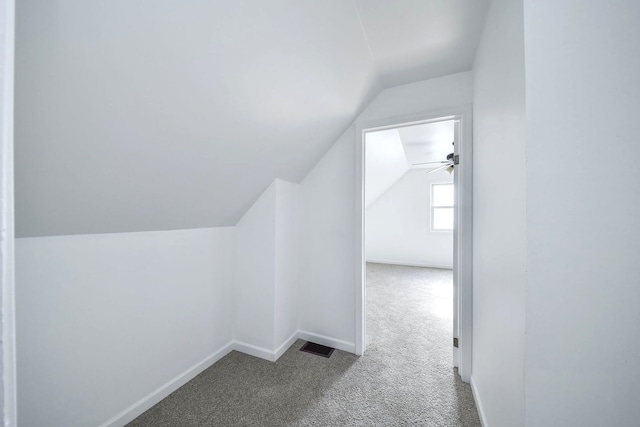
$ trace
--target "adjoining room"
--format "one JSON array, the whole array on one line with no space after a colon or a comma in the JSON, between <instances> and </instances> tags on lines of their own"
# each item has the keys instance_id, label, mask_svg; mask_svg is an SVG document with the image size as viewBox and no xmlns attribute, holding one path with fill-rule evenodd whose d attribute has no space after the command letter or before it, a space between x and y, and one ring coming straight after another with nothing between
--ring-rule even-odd
<instances>
[{"instance_id":1,"label":"adjoining room","mask_svg":"<svg viewBox=\"0 0 640 427\"><path fill-rule=\"evenodd\" d=\"M419 364L429 370L434 364L443 371L451 371L453 366L457 366L453 351L454 325L453 271L454 187L454 151L456 120L441 120L372 131L365 134L365 221L367 328L367 349L386 344L388 352L393 348L410 349L425 356Z\"/></svg>"}]
</instances>

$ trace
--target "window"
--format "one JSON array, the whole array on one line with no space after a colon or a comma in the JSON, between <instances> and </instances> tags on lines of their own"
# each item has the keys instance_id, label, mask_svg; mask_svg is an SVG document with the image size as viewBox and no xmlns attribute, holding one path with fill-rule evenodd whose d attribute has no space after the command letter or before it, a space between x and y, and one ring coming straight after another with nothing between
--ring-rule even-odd
<instances>
[{"instance_id":1,"label":"window","mask_svg":"<svg viewBox=\"0 0 640 427\"><path fill-rule=\"evenodd\" d=\"M452 231L454 223L454 185L451 183L443 183L441 184L432 184L431 189L431 231Z\"/></svg>"}]
</instances>

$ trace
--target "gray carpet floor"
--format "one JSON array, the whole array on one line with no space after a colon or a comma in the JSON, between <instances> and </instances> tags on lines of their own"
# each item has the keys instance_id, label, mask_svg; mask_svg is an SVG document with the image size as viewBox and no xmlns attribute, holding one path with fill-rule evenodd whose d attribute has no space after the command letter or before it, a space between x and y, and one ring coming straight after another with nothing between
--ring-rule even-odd
<instances>
[{"instance_id":1,"label":"gray carpet floor","mask_svg":"<svg viewBox=\"0 0 640 427\"><path fill-rule=\"evenodd\" d=\"M452 365L452 272L444 270L374 264L367 264L367 309L368 349L361 358L337 349L329 359L298 351L305 342L298 340L275 364L234 351L225 357L129 424L130 427L143 426L395 426L481 426L469 385L461 382Z\"/></svg>"}]
</instances>

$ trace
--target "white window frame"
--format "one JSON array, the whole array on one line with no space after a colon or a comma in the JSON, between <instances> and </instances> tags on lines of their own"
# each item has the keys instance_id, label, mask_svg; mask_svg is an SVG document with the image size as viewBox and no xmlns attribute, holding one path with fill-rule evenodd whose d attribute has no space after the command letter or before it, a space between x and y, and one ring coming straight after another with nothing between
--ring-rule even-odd
<instances>
[{"instance_id":1,"label":"white window frame","mask_svg":"<svg viewBox=\"0 0 640 427\"><path fill-rule=\"evenodd\" d=\"M449 229L436 229L434 226L434 215L435 209L442 208L449 208L453 209L455 205L440 205L436 206L434 203L434 187L441 185L450 185L454 191L454 195L453 199L455 199L455 189L453 189L454 183L450 182L440 182L436 183L431 183L430 192L430 230L433 232L453 232L453 228Z\"/></svg>"}]
</instances>

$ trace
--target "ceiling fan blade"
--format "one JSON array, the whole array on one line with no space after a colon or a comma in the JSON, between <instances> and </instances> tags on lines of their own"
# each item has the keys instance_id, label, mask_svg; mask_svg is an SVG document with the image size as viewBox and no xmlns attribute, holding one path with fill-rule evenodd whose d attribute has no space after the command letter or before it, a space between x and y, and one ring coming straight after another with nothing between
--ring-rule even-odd
<instances>
[{"instance_id":1,"label":"ceiling fan blade","mask_svg":"<svg viewBox=\"0 0 640 427\"><path fill-rule=\"evenodd\" d=\"M446 164L451 163L448 161L436 161L432 162L428 162L416 163L410 165L412 166L424 165L433 164Z\"/></svg>"},{"instance_id":2,"label":"ceiling fan blade","mask_svg":"<svg viewBox=\"0 0 640 427\"><path fill-rule=\"evenodd\" d=\"M447 163L447 164L441 166L435 169L431 170L427 172L428 174L436 172L449 167L453 165L451 163Z\"/></svg>"}]
</instances>

